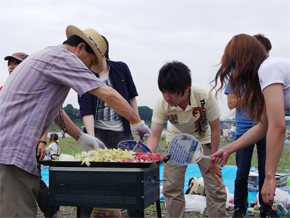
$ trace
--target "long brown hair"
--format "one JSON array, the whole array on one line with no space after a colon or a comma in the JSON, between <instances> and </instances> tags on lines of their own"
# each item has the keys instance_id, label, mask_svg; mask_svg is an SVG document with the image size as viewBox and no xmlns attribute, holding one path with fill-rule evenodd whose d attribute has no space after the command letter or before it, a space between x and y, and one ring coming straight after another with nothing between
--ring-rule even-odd
<instances>
[{"instance_id":1,"label":"long brown hair","mask_svg":"<svg viewBox=\"0 0 290 218\"><path fill-rule=\"evenodd\" d=\"M58 145L57 139L58 141L58 135L56 133L52 133L50 134L50 138L49 142L55 141Z\"/></svg>"},{"instance_id":2,"label":"long brown hair","mask_svg":"<svg viewBox=\"0 0 290 218\"><path fill-rule=\"evenodd\" d=\"M263 61L268 57L265 50L264 46L254 37L244 34L240 34L233 37L227 45L225 49L224 54L221 60L221 65L216 75L214 80L210 81L215 83L211 90L215 89L218 85L218 79L220 83L220 86L217 91L217 92L221 91L228 81L230 81L230 86L232 90L234 90L235 97L237 100L234 107L241 107L242 111L247 110L250 118L256 118L256 120L260 120L265 104L259 81L258 70Z\"/></svg>"}]
</instances>

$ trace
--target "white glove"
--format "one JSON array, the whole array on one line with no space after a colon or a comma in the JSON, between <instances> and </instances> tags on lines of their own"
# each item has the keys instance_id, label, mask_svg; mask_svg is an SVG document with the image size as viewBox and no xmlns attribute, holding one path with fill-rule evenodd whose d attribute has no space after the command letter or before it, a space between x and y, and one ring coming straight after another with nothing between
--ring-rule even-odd
<instances>
[{"instance_id":1,"label":"white glove","mask_svg":"<svg viewBox=\"0 0 290 218\"><path fill-rule=\"evenodd\" d=\"M143 120L142 122L135 124L130 124L132 133L135 138L136 138L136 142L139 143L137 142L143 143L145 139L146 140L151 134L151 131L147 125L143 123L145 122Z\"/></svg>"},{"instance_id":2,"label":"white glove","mask_svg":"<svg viewBox=\"0 0 290 218\"><path fill-rule=\"evenodd\" d=\"M104 143L97 138L89 135L85 133L81 132L81 136L79 137L77 141L79 144L81 146L87 150L87 151L97 149L105 149L106 147Z\"/></svg>"}]
</instances>

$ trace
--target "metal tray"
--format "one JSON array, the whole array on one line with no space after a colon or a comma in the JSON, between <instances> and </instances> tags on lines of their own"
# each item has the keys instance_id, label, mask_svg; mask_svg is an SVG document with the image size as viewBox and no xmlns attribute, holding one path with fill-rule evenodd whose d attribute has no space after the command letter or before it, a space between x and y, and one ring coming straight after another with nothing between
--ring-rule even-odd
<instances>
[{"instance_id":1,"label":"metal tray","mask_svg":"<svg viewBox=\"0 0 290 218\"><path fill-rule=\"evenodd\" d=\"M158 162L148 163L139 163L121 162L90 162L90 166L88 167L105 167L124 168L147 168L160 163L160 161L156 161ZM87 167L87 165L85 163L81 164L83 162L69 161L55 161L47 160L38 161L45 166L64 167Z\"/></svg>"}]
</instances>

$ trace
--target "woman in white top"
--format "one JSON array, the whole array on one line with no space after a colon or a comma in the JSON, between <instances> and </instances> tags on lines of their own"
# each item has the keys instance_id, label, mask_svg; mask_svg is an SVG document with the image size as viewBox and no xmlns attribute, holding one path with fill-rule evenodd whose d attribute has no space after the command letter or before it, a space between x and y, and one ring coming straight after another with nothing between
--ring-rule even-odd
<instances>
[{"instance_id":1,"label":"woman in white top","mask_svg":"<svg viewBox=\"0 0 290 218\"><path fill-rule=\"evenodd\" d=\"M227 146L221 149L211 156L223 159L224 166L230 154L255 143L264 137L268 131L266 138L266 165L265 172L266 172L264 184L261 192L264 202L271 205L273 204L276 186L275 174L284 145L285 134L286 130L285 113L290 111L290 60L288 59L275 57L267 55L264 47L256 38L245 34L241 34L233 37L226 47L221 61L221 65L215 77L213 89L218 86L218 79L220 83L219 92L230 80L231 90L238 90L235 94L235 107L241 107L248 110L248 114L250 118L254 118L259 122L241 137ZM238 94L241 92L244 94L242 97Z\"/></svg>"},{"instance_id":2,"label":"woman in white top","mask_svg":"<svg viewBox=\"0 0 290 218\"><path fill-rule=\"evenodd\" d=\"M49 142L51 143L46 149L46 159L51 159L51 155L55 154L59 154L60 153L60 149L57 141L58 139L58 135L56 133L52 133L51 135L50 133L50 138Z\"/></svg>"}]
</instances>

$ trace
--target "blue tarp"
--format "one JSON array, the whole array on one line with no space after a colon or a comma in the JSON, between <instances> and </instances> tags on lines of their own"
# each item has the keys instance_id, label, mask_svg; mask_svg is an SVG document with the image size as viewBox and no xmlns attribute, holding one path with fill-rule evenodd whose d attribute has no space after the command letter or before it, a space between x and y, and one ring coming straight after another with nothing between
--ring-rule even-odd
<instances>
[{"instance_id":1,"label":"blue tarp","mask_svg":"<svg viewBox=\"0 0 290 218\"><path fill-rule=\"evenodd\" d=\"M222 171L224 183L228 188L230 193L234 194L234 179L235 181L237 166L227 165L222 168ZM185 179L184 192L187 190L188 186L189 180L194 177L202 177L199 168L197 164L191 164L193 165L188 165L185 176ZM255 201L255 198L257 194L257 192L249 192L249 201ZM160 168L160 180L163 180L163 165L161 165Z\"/></svg>"}]
</instances>

